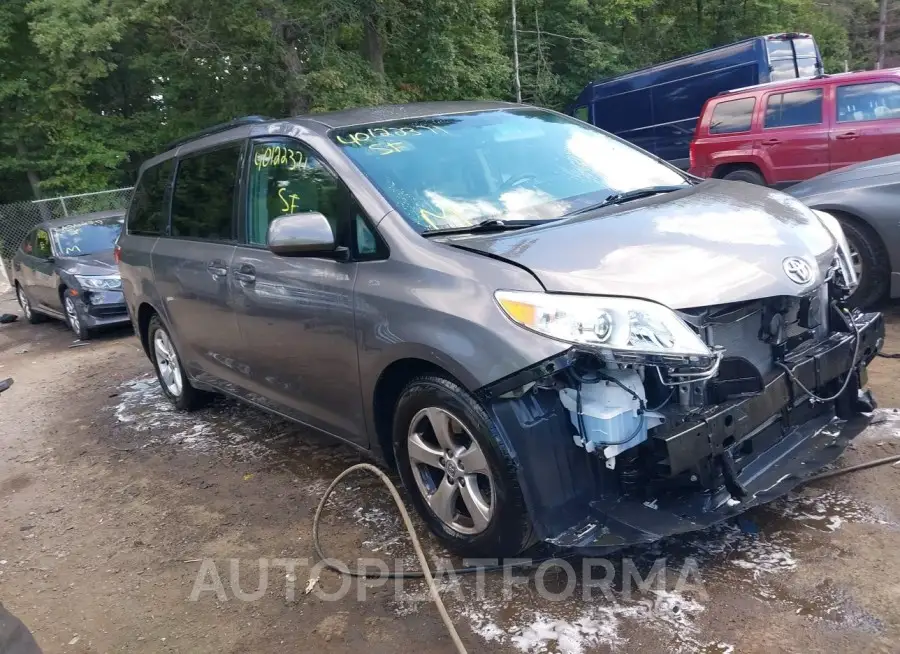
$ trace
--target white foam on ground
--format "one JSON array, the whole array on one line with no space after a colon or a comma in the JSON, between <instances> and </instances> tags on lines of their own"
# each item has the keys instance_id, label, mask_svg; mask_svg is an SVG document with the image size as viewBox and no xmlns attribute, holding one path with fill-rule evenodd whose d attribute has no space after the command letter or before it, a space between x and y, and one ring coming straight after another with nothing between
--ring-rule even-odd
<instances>
[{"instance_id":1,"label":"white foam on ground","mask_svg":"<svg viewBox=\"0 0 900 654\"><path fill-rule=\"evenodd\" d=\"M114 411L115 420L133 432L141 447L161 443L177 445L189 450L202 451L222 450L249 460L263 458L271 454L271 450L263 444L255 441L250 437L264 435L264 424L254 425L252 419L247 420L241 415L236 419L226 420L228 416L214 415L206 411L190 413L178 411L164 395L155 376L142 376L122 385ZM239 413L253 411L240 406ZM218 418L214 423L209 417ZM227 421L227 427L220 426Z\"/></svg>"},{"instance_id":2,"label":"white foam on ground","mask_svg":"<svg viewBox=\"0 0 900 654\"><path fill-rule=\"evenodd\" d=\"M809 488L798 494L793 494L775 503L771 508L783 516L799 521L805 526L816 530L832 532L840 528L846 523L896 525L894 518L886 509L867 504L842 491L831 489L824 490Z\"/></svg>"},{"instance_id":3,"label":"white foam on ground","mask_svg":"<svg viewBox=\"0 0 900 654\"><path fill-rule=\"evenodd\" d=\"M478 599L471 578L440 581L450 609L487 643L511 647L528 654L552 653L581 654L600 648L619 650L629 642L628 632L650 630L658 634L670 652L731 654L735 647L725 642L704 641L694 621L706 608L695 598L675 591L649 591L637 599L609 601L598 595L586 602L579 592L558 603L536 597L513 603L502 601L497 576L488 576L486 591ZM215 410L191 414L178 412L165 397L154 376L143 376L123 385L114 408L115 419L144 444L164 442L199 451L226 450L251 459L272 454L264 444L250 440L250 436L267 436L265 422L253 409L231 409L236 418L223 430L223 416ZM788 535L778 532L761 535L744 533L736 524L728 523L679 539L679 548L699 563L703 580L749 585L757 598L774 598L766 577L793 571L798 567ZM847 522L894 524L891 517L839 491L825 491L818 495L791 497L774 506L782 516L824 531L834 531ZM405 544L406 534L392 507L361 507L358 498L361 487L349 487L330 503L368 533L362 545L385 556ZM880 410L874 419L875 424L859 438L900 437L900 411ZM414 614L431 601L423 585L415 592L402 592L395 595L393 610L399 617ZM297 480L313 495L320 495L328 485L327 479ZM645 556L667 556L668 542L645 547ZM462 591L462 599L448 596Z\"/></svg>"},{"instance_id":4,"label":"white foam on ground","mask_svg":"<svg viewBox=\"0 0 900 654\"><path fill-rule=\"evenodd\" d=\"M669 651L675 653L705 651L710 644L701 641L694 619L706 609L698 602L677 591L652 591L642 599L609 602L600 596L587 603L576 598L558 604L540 602L546 606L540 610L524 610L507 619L500 616L509 614L507 604L495 599L476 602L466 601L455 609L475 633L489 643L512 647L526 654L557 652L561 654L583 654L602 648L618 650L630 641L623 631L629 624L639 630L651 630L660 633Z\"/></svg>"}]
</instances>

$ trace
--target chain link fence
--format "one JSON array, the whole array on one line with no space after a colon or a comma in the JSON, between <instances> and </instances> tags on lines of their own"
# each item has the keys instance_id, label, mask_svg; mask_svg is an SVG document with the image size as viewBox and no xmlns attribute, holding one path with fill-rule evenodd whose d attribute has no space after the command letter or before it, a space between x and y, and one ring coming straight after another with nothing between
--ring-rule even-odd
<instances>
[{"instance_id":1,"label":"chain link fence","mask_svg":"<svg viewBox=\"0 0 900 654\"><path fill-rule=\"evenodd\" d=\"M30 230L37 224L46 220L74 216L100 211L126 209L131 196L132 187L109 190L0 205L0 259L3 265L0 271L0 292L5 291L11 277L10 262L16 250ZM5 280L1 274L7 275Z\"/></svg>"}]
</instances>

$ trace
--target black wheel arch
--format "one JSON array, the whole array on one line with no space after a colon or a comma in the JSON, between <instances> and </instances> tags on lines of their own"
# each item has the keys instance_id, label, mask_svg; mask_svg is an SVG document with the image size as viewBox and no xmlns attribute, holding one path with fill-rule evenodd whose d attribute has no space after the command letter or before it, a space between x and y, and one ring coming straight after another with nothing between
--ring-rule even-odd
<instances>
[{"instance_id":1,"label":"black wheel arch","mask_svg":"<svg viewBox=\"0 0 900 654\"><path fill-rule=\"evenodd\" d=\"M370 446L374 454L387 463L392 469L396 469L392 442L394 411L401 394L409 383L420 376L432 375L447 378L470 392L475 389L463 383L447 369L431 360L412 356L408 356L393 360L383 368L378 376L371 394L371 401L366 410L370 433L374 435Z\"/></svg>"},{"instance_id":2,"label":"black wheel arch","mask_svg":"<svg viewBox=\"0 0 900 654\"><path fill-rule=\"evenodd\" d=\"M138 308L137 315L137 333L143 349L146 355L150 358L150 353L148 336L150 320L155 315L159 315L161 320L161 315L159 311L148 302L142 302Z\"/></svg>"}]
</instances>

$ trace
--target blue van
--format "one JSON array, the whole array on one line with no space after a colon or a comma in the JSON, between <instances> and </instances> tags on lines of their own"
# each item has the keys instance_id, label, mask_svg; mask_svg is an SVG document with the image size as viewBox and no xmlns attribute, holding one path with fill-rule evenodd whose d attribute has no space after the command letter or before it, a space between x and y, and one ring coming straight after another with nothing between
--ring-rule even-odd
<instances>
[{"instance_id":1,"label":"blue van","mask_svg":"<svg viewBox=\"0 0 900 654\"><path fill-rule=\"evenodd\" d=\"M809 34L783 33L756 37L690 55L613 78L592 82L581 93L569 110L572 115L614 134L684 169L689 166L689 147L698 118L705 101L721 92L772 81L803 77L813 77L823 73L822 61L815 39Z\"/></svg>"}]
</instances>

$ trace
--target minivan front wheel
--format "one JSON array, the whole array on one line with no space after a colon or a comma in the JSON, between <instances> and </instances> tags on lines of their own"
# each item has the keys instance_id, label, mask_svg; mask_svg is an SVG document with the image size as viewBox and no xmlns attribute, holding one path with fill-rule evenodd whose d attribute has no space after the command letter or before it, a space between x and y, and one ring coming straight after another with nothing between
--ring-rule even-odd
<instances>
[{"instance_id":1,"label":"minivan front wheel","mask_svg":"<svg viewBox=\"0 0 900 654\"><path fill-rule=\"evenodd\" d=\"M175 347L167 328L163 325L158 316L154 315L149 321L148 332L149 353L159 382L163 392L177 408L184 410L191 410L202 406L208 398L208 394L192 387L183 368L182 361Z\"/></svg>"},{"instance_id":2,"label":"minivan front wheel","mask_svg":"<svg viewBox=\"0 0 900 654\"><path fill-rule=\"evenodd\" d=\"M478 402L455 382L436 376L424 376L415 379L404 389L396 406L393 434L393 447L399 473L415 507L430 529L448 549L463 556L496 557L515 556L532 543L532 527L517 479L515 461L503 445L488 415Z\"/></svg>"}]
</instances>

